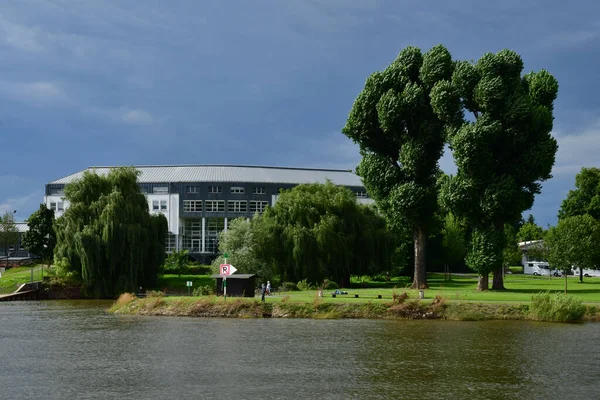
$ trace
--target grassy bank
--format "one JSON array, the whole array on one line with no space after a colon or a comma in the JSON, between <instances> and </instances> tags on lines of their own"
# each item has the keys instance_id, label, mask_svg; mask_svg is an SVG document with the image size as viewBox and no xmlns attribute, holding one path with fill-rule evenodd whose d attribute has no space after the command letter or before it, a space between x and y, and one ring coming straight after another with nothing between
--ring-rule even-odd
<instances>
[{"instance_id":1,"label":"grassy bank","mask_svg":"<svg viewBox=\"0 0 600 400\"><path fill-rule=\"evenodd\" d=\"M33 265L31 266L26 266L10 268L3 273L0 279L0 294L12 293L23 283L31 282L32 278L32 267L33 269L33 281L39 281L42 277L42 267L39 265ZM47 275L45 271L43 275Z\"/></svg>"},{"instance_id":2,"label":"grassy bank","mask_svg":"<svg viewBox=\"0 0 600 400\"><path fill-rule=\"evenodd\" d=\"M442 298L436 298L431 301L410 300L397 296L393 301L333 302L320 298L307 302L290 301L289 296L273 303L270 298L266 303L253 298L231 298L227 300L216 296L194 297L151 297L140 299L130 294L123 294L109 310L119 314L170 316L207 317L262 318L264 317L285 318L337 319L348 318L393 319L436 319L472 321L479 320L521 320L570 321L558 319L552 316L552 312L544 314L537 312L528 304L457 302L449 302ZM600 321L600 309L595 306L583 306L579 302L582 313L573 320Z\"/></svg>"}]
</instances>

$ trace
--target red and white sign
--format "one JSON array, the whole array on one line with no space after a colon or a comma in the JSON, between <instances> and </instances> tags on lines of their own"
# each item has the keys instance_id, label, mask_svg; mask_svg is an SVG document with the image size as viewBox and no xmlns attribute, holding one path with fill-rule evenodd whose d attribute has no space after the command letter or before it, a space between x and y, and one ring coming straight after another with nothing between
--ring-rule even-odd
<instances>
[{"instance_id":1,"label":"red and white sign","mask_svg":"<svg viewBox=\"0 0 600 400\"><path fill-rule=\"evenodd\" d=\"M235 267L230 264L220 264L220 275L223 276L228 276L236 272L237 270Z\"/></svg>"}]
</instances>

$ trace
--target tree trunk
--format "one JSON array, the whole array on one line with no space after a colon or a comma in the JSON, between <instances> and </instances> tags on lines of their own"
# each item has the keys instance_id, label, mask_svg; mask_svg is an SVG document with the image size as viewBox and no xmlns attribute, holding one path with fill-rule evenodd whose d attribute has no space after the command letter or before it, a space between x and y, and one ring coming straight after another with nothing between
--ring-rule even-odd
<instances>
[{"instance_id":1,"label":"tree trunk","mask_svg":"<svg viewBox=\"0 0 600 400\"><path fill-rule=\"evenodd\" d=\"M493 275L492 290L505 290L505 288L503 282L503 266L500 266L493 271Z\"/></svg>"},{"instance_id":2,"label":"tree trunk","mask_svg":"<svg viewBox=\"0 0 600 400\"><path fill-rule=\"evenodd\" d=\"M489 274L484 274L486 275L479 275L478 280L477 290L480 291L485 291L489 289Z\"/></svg>"},{"instance_id":3,"label":"tree trunk","mask_svg":"<svg viewBox=\"0 0 600 400\"><path fill-rule=\"evenodd\" d=\"M579 270L580 279L580 283L583 283L583 268L580 267Z\"/></svg>"},{"instance_id":4,"label":"tree trunk","mask_svg":"<svg viewBox=\"0 0 600 400\"><path fill-rule=\"evenodd\" d=\"M427 235L425 229L422 227L416 227L414 234L414 246L415 258L413 282L411 286L412 289L428 289L429 287L427 283L426 268L426 247Z\"/></svg>"},{"instance_id":5,"label":"tree trunk","mask_svg":"<svg viewBox=\"0 0 600 400\"><path fill-rule=\"evenodd\" d=\"M350 284L351 276L349 272L344 272L342 279L342 283L341 287L344 288L350 288Z\"/></svg>"}]
</instances>

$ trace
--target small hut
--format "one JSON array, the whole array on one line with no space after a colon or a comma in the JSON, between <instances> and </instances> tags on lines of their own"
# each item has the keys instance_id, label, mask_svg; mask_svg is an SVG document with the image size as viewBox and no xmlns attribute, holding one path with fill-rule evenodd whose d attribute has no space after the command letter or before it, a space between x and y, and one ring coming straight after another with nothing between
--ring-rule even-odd
<instances>
[{"instance_id":1,"label":"small hut","mask_svg":"<svg viewBox=\"0 0 600 400\"><path fill-rule=\"evenodd\" d=\"M255 291L255 274L235 274L227 276L227 296L244 297L254 297ZM223 295L223 276L219 275L213 275L212 278L216 279L216 295Z\"/></svg>"}]
</instances>

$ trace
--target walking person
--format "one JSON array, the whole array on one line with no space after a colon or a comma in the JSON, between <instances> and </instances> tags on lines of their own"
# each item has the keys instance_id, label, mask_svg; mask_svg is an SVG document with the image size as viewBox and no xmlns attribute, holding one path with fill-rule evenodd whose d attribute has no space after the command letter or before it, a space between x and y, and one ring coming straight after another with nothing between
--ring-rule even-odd
<instances>
[{"instance_id":1,"label":"walking person","mask_svg":"<svg viewBox=\"0 0 600 400\"><path fill-rule=\"evenodd\" d=\"M261 301L263 302L265 301L265 297L266 289L264 282L261 287Z\"/></svg>"},{"instance_id":2,"label":"walking person","mask_svg":"<svg viewBox=\"0 0 600 400\"><path fill-rule=\"evenodd\" d=\"M270 281L267 281L266 292L270 297L271 294L271 285Z\"/></svg>"}]
</instances>

